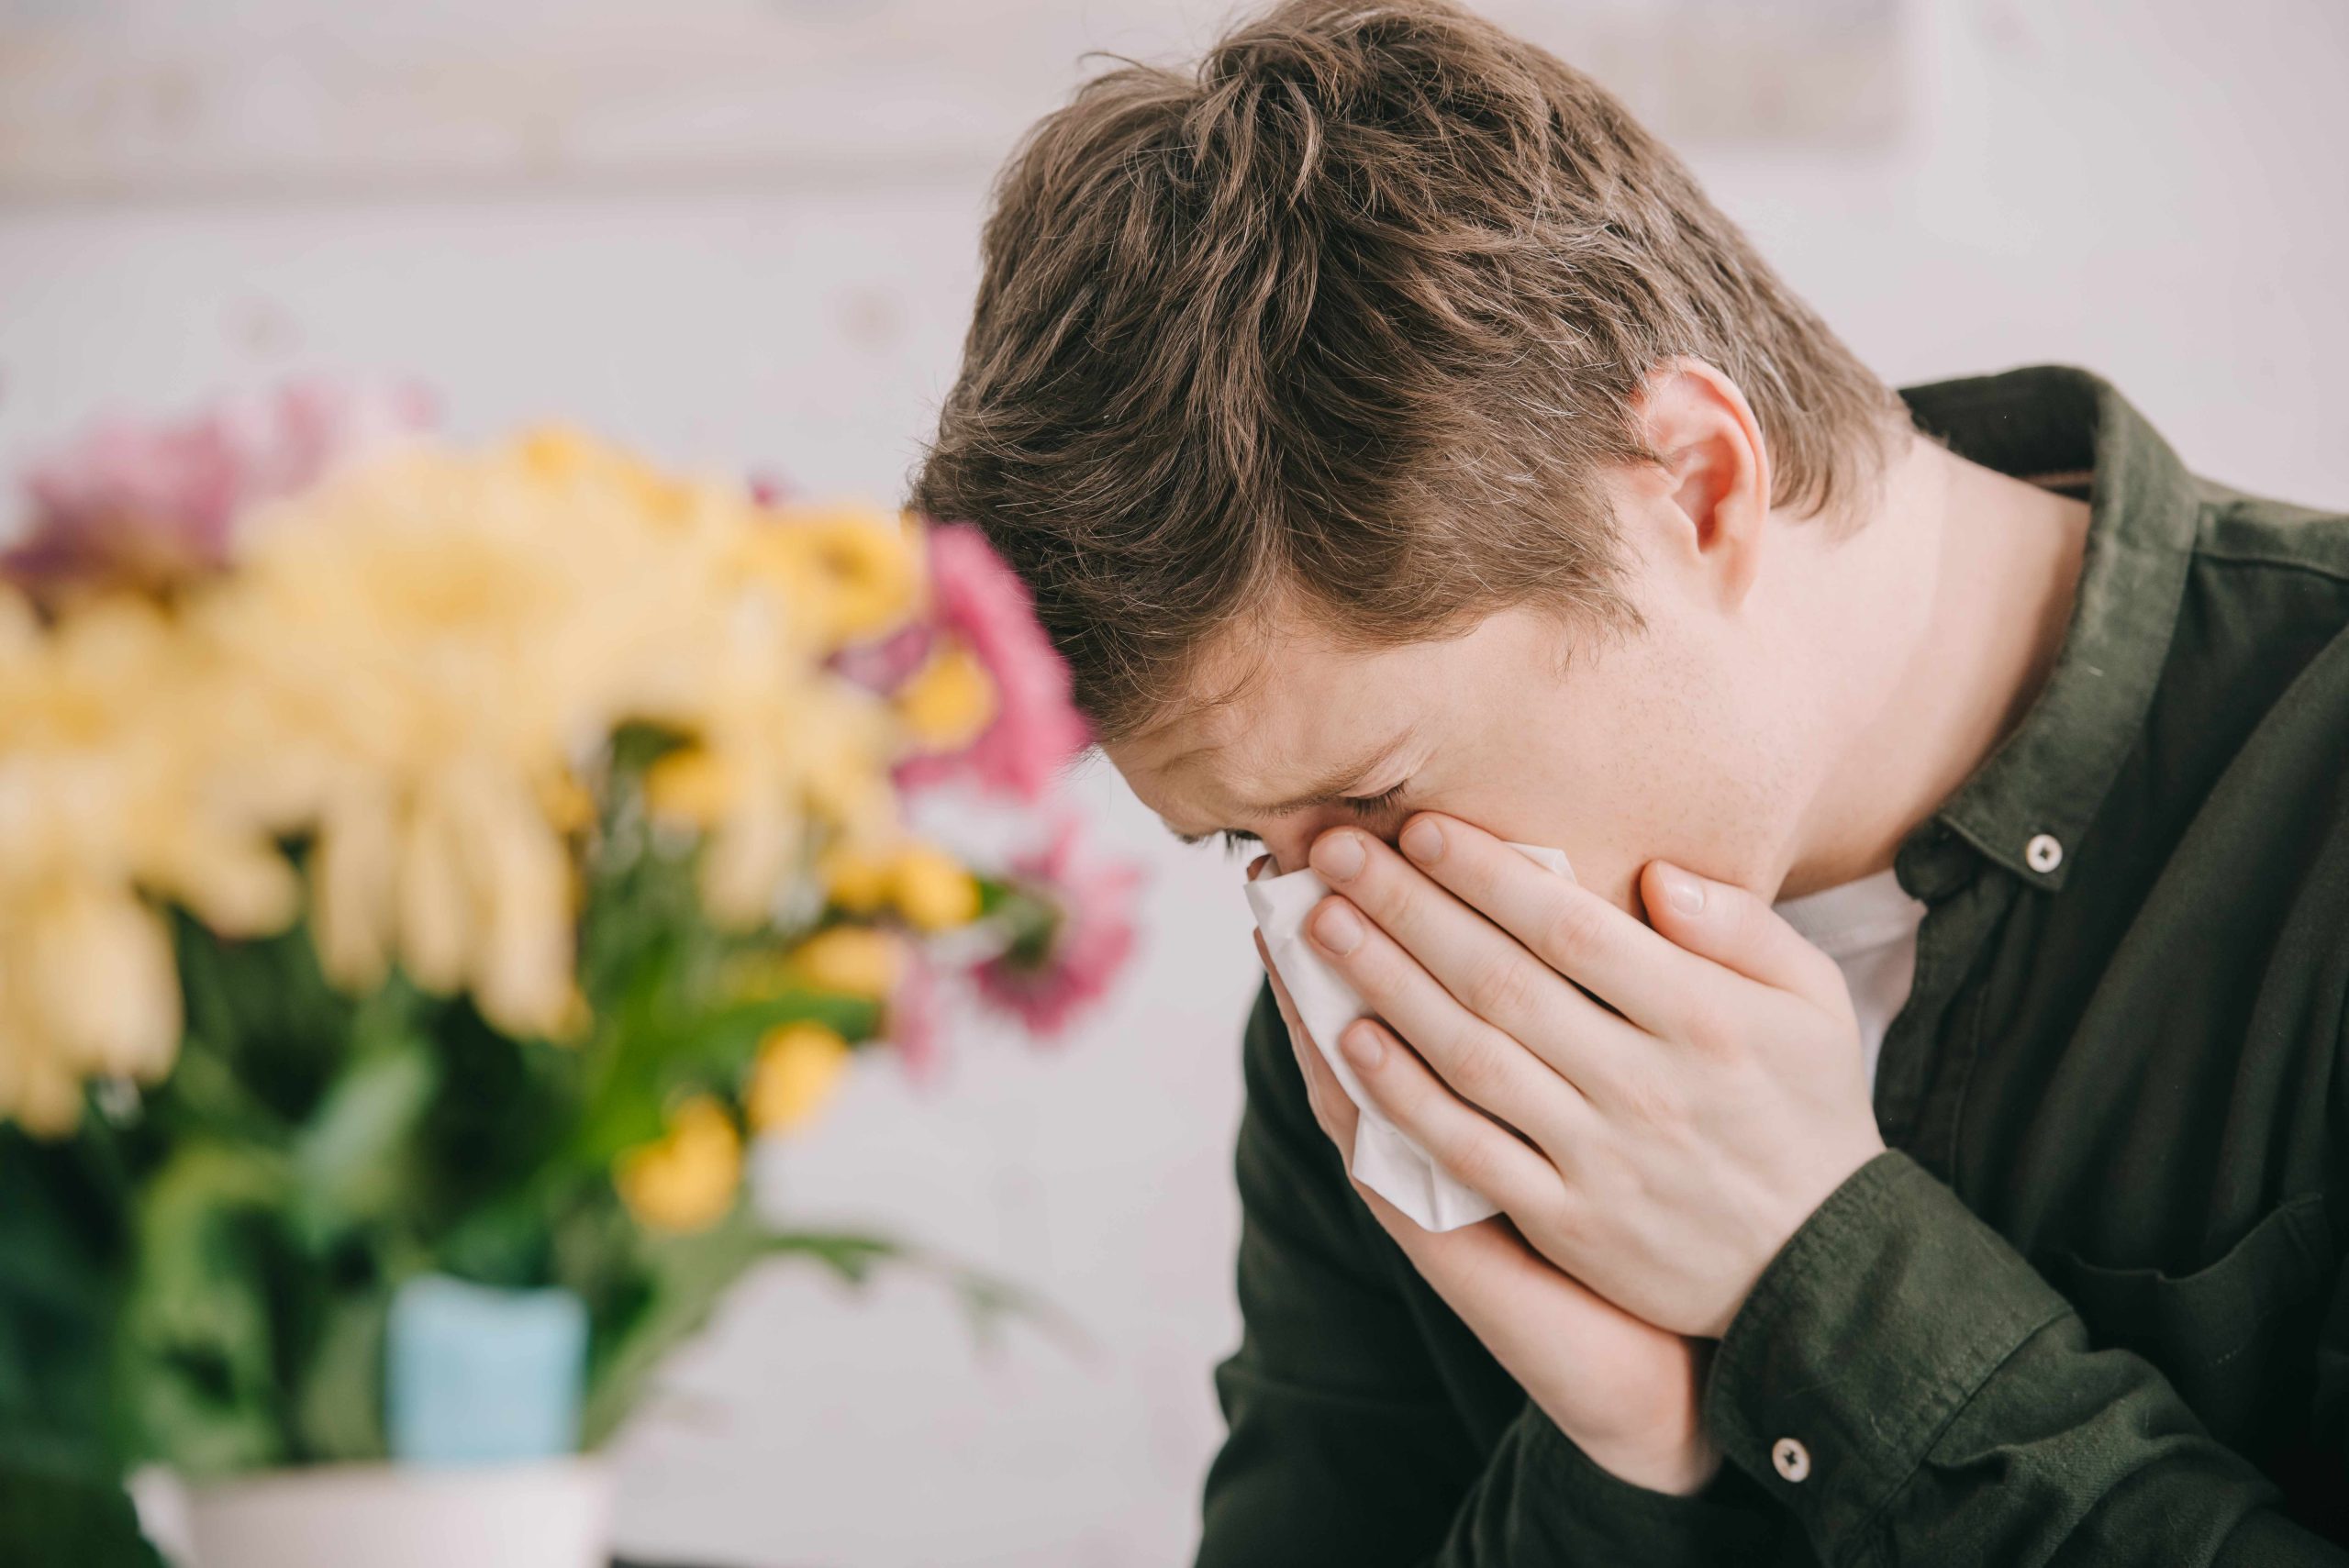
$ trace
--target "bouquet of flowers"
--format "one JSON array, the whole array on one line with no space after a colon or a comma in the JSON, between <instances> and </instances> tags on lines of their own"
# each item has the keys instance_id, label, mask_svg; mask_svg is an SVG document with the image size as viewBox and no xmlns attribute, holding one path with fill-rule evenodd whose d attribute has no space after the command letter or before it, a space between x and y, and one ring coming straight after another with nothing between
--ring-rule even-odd
<instances>
[{"instance_id":1,"label":"bouquet of flowers","mask_svg":"<svg viewBox=\"0 0 2349 1568\"><path fill-rule=\"evenodd\" d=\"M1053 1033L1105 988L1131 947L1131 871L1089 855L1070 817L1036 810L1085 733L1021 588L974 531L666 473L573 431L548 428L474 450L433 439L415 395L303 384L170 426L104 425L32 472L30 519L0 563L0 1473L111 1478L145 1461L198 1478L333 1461L512 1457L593 1447L631 1407L650 1370L752 1262L795 1251L856 1275L892 1251L880 1237L776 1230L743 1197L744 1141L805 1123L858 1051L885 1048L923 1073L957 992ZM907 796L958 781L1035 819L1039 847L996 871L975 868L908 828Z\"/></svg>"}]
</instances>

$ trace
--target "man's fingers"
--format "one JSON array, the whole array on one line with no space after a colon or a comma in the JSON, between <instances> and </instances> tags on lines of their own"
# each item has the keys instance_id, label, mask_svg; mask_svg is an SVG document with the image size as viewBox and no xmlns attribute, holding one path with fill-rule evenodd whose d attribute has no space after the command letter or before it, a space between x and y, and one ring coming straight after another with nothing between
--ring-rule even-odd
<instances>
[{"instance_id":1,"label":"man's fingers","mask_svg":"<svg viewBox=\"0 0 2349 1568\"><path fill-rule=\"evenodd\" d=\"M1619 1023L1507 930L1373 836L1354 828L1326 832L1312 845L1311 864L1333 887L1341 891L1470 1012L1535 1050L1555 1069L1572 1078L1578 1063L1549 1053L1553 1041L1573 1040ZM1510 851L1534 875L1551 876Z\"/></svg>"},{"instance_id":2,"label":"man's fingers","mask_svg":"<svg viewBox=\"0 0 2349 1568\"><path fill-rule=\"evenodd\" d=\"M1341 1049L1366 1093L1393 1124L1418 1143L1440 1167L1508 1214L1528 1216L1553 1204L1561 1189L1558 1173L1545 1155L1453 1092L1394 1032L1375 1019L1364 1018L1349 1025L1341 1037Z\"/></svg>"},{"instance_id":3,"label":"man's fingers","mask_svg":"<svg viewBox=\"0 0 2349 1568\"><path fill-rule=\"evenodd\" d=\"M1327 897L1308 917L1306 929L1372 1012L1390 1025L1452 1091L1476 1106L1505 1118L1549 1147L1563 1140L1566 1118L1583 1100L1574 1084L1520 1040L1471 1012L1422 968L1415 958L1341 895ZM1545 1038L1564 1038L1562 1031L1552 1029Z\"/></svg>"},{"instance_id":4,"label":"man's fingers","mask_svg":"<svg viewBox=\"0 0 2349 1568\"><path fill-rule=\"evenodd\" d=\"M1691 955L1614 905L1568 877L1553 873L1484 829L1438 813L1420 813L1406 824L1397 843L1414 863L1471 906L1482 912L1548 965L1612 1006L1642 1029L1666 1039L1683 1038L1678 1027L1687 997L1707 977Z\"/></svg>"},{"instance_id":5,"label":"man's fingers","mask_svg":"<svg viewBox=\"0 0 2349 1568\"><path fill-rule=\"evenodd\" d=\"M1765 902L1742 887L1705 877L1661 861L1651 862L1642 872L1642 895L1657 930L1686 950L1759 983L1824 1005L1847 1006L1845 981L1831 959L1806 940Z\"/></svg>"}]
</instances>

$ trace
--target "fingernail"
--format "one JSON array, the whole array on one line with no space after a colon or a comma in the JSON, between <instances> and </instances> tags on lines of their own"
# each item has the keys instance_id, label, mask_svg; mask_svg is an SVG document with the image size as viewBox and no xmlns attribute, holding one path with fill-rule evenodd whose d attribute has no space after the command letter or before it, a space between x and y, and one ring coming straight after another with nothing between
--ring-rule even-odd
<instances>
[{"instance_id":1,"label":"fingernail","mask_svg":"<svg viewBox=\"0 0 2349 1568\"><path fill-rule=\"evenodd\" d=\"M1705 893L1701 882L1687 872L1667 864L1660 866L1659 880L1663 883L1667 899L1677 913L1692 916L1700 913L1705 904Z\"/></svg>"},{"instance_id":2,"label":"fingernail","mask_svg":"<svg viewBox=\"0 0 2349 1568\"><path fill-rule=\"evenodd\" d=\"M1361 923L1351 908L1342 902L1333 902L1324 908L1314 921L1316 939L1328 950L1341 956L1349 954L1359 946L1363 937Z\"/></svg>"},{"instance_id":3,"label":"fingernail","mask_svg":"<svg viewBox=\"0 0 2349 1568\"><path fill-rule=\"evenodd\" d=\"M1376 1070L1383 1062L1386 1048L1377 1029L1366 1023L1357 1023L1341 1037L1341 1046L1351 1063L1360 1071L1368 1072Z\"/></svg>"},{"instance_id":4,"label":"fingernail","mask_svg":"<svg viewBox=\"0 0 2349 1568\"><path fill-rule=\"evenodd\" d=\"M1365 857L1360 836L1353 831L1323 836L1310 851L1310 864L1326 878L1332 881L1347 881L1357 875L1364 868Z\"/></svg>"},{"instance_id":5,"label":"fingernail","mask_svg":"<svg viewBox=\"0 0 2349 1568\"><path fill-rule=\"evenodd\" d=\"M1399 843L1406 854L1419 863L1431 863L1441 858L1445 849L1443 835L1432 819L1419 818L1409 825L1400 837Z\"/></svg>"}]
</instances>

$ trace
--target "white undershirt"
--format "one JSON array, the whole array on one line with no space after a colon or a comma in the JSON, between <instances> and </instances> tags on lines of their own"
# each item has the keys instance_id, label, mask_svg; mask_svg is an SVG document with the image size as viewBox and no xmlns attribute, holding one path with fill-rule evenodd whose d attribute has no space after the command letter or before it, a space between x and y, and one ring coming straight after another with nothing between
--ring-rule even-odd
<instances>
[{"instance_id":1,"label":"white undershirt","mask_svg":"<svg viewBox=\"0 0 2349 1568\"><path fill-rule=\"evenodd\" d=\"M1868 1082L1873 1086L1885 1032L1908 998L1914 974L1917 933L1927 906L1902 890L1893 871L1887 871L1776 904L1774 907L1801 936L1835 960L1844 975L1858 1021Z\"/></svg>"}]
</instances>

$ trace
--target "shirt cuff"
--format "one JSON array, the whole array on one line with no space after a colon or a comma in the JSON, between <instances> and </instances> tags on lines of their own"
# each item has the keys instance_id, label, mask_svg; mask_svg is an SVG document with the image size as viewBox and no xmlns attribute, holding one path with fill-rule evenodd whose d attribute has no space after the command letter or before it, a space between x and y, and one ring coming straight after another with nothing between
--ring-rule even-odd
<instances>
[{"instance_id":1,"label":"shirt cuff","mask_svg":"<svg viewBox=\"0 0 2349 1568\"><path fill-rule=\"evenodd\" d=\"M1529 1405L1523 1416L1523 1473L1542 1500L1533 1509L1542 1561L1575 1564L1639 1563L1643 1568L1702 1568L1761 1562L1780 1533L1780 1518L1747 1479L1725 1463L1721 1474L1697 1494L1682 1496L1639 1486L1607 1471L1581 1450L1537 1407Z\"/></svg>"},{"instance_id":2,"label":"shirt cuff","mask_svg":"<svg viewBox=\"0 0 2349 1568\"><path fill-rule=\"evenodd\" d=\"M1917 1471L1938 1434L2017 1348L2071 1307L2009 1244L1906 1153L1887 1150L1854 1173L1806 1220L1768 1265L1720 1341L1708 1377L1705 1417L1728 1458L1795 1513L1821 1551L1864 1529Z\"/></svg>"}]
</instances>

